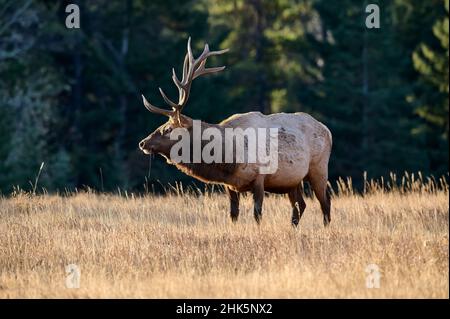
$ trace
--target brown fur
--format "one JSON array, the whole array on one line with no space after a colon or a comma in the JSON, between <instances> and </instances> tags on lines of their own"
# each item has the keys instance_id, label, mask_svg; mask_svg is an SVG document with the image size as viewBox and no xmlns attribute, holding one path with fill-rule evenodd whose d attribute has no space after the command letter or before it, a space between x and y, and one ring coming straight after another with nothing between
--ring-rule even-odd
<instances>
[{"instance_id":1,"label":"brown fur","mask_svg":"<svg viewBox=\"0 0 450 319\"><path fill-rule=\"evenodd\" d=\"M303 179L308 179L321 205L324 217L324 224L328 225L330 221L330 197L326 191L328 158L331 147L331 136L328 130L321 124L308 115L297 113L301 121L299 126L303 133L294 133L289 123L279 128L279 160L283 166L273 175L260 175L255 167L255 164L243 163L225 163L225 152L223 152L222 163L193 163L193 142L191 137L190 145L191 163L171 163L170 158L170 149L178 141L171 141L168 137L172 128L183 127L187 129L192 137L192 119L182 114L179 121L172 118L139 144L141 148L150 152L158 153L166 157L169 163L173 164L184 173L206 183L215 183L224 185L230 198L230 214L234 222L238 219L239 211L239 192L253 192L255 204L254 213L256 221L260 222L262 214L263 191L282 194L288 194L293 208L292 215L292 225L297 225L304 211L304 203L300 186ZM264 122L260 122L267 117L257 112L244 114L246 116L235 115L217 125L201 122L201 132L210 127L214 127L222 131L222 140L225 144L225 127L264 127ZM297 173L299 158L292 155L297 153L304 157L303 162L307 161L308 167L301 179L295 179L289 182L289 178ZM287 176L279 178L278 171L285 169ZM209 142L201 140L201 148ZM289 149L296 150L293 154ZM225 145L221 147L225 151Z\"/></svg>"}]
</instances>

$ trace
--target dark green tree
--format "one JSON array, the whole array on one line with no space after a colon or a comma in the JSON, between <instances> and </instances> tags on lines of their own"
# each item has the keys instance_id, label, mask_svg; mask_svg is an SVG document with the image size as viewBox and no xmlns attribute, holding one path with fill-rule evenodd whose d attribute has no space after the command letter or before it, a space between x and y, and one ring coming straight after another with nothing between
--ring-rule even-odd
<instances>
[{"instance_id":1,"label":"dark green tree","mask_svg":"<svg viewBox=\"0 0 450 319\"><path fill-rule=\"evenodd\" d=\"M367 1L341 1L337 3L317 1L315 6L321 18L327 41L318 44L318 49L324 61L323 80L316 90L316 96L311 102L314 109L321 113L333 133L334 141L331 169L332 175L361 177L364 170L371 176L385 175L392 171L401 173L405 171L429 170L423 138L413 135L413 129L418 126L419 118L413 114L413 106L405 98L411 91L411 84L415 79L412 69L412 62L408 57L414 48L408 41L416 23L419 12L411 1L376 1L380 8L381 27L377 29L367 29L365 23Z\"/></svg>"},{"instance_id":2,"label":"dark green tree","mask_svg":"<svg viewBox=\"0 0 450 319\"><path fill-rule=\"evenodd\" d=\"M434 37L421 43L412 55L415 69L421 74L420 86L417 86L415 94L409 97L413 104L417 106L416 111L426 122L422 127L421 131L425 134L428 146L427 151L430 158L432 170L444 173L448 170L448 148L449 126L449 17L449 0L444 0L445 11L437 6L436 11L440 12L438 20L433 24L432 31Z\"/></svg>"}]
</instances>

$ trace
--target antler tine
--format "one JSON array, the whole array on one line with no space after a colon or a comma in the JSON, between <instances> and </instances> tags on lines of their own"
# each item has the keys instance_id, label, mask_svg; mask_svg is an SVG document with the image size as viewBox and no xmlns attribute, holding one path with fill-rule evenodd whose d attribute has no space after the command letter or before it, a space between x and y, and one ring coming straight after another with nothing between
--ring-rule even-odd
<instances>
[{"instance_id":1,"label":"antler tine","mask_svg":"<svg viewBox=\"0 0 450 319\"><path fill-rule=\"evenodd\" d=\"M173 116L174 112L173 110L166 110L155 106L148 102L144 96L144 95L141 94L141 95L143 99L144 106L151 112L153 113L160 114L167 116Z\"/></svg>"},{"instance_id":2,"label":"antler tine","mask_svg":"<svg viewBox=\"0 0 450 319\"><path fill-rule=\"evenodd\" d=\"M204 47L204 49L201 55L195 60L194 69L197 67L198 67L199 62L201 64L202 62L206 60L210 53L209 49L209 45L206 43Z\"/></svg>"},{"instance_id":3,"label":"antler tine","mask_svg":"<svg viewBox=\"0 0 450 319\"><path fill-rule=\"evenodd\" d=\"M215 55L219 55L225 53L229 51L229 48L225 49L216 51L213 51L209 52L209 56Z\"/></svg>"},{"instance_id":4,"label":"antler tine","mask_svg":"<svg viewBox=\"0 0 450 319\"><path fill-rule=\"evenodd\" d=\"M191 44L191 37L188 40L188 51L187 55L189 64L186 78L184 78L181 82L175 77L174 81L176 81L179 83L176 83L177 87L181 87L183 92L180 96L179 102L178 104L183 108L185 104L188 99L190 91L190 87L193 80L199 76L219 72L226 68L224 67L205 68L206 62L208 57L215 55L219 55L229 51L226 49L218 51L209 51L209 45L206 43L203 51L201 55L195 60L192 53Z\"/></svg>"},{"instance_id":5,"label":"antler tine","mask_svg":"<svg viewBox=\"0 0 450 319\"><path fill-rule=\"evenodd\" d=\"M187 68L186 77L183 75L185 75L184 71L185 67L183 70L183 74L182 85L184 90L186 91L186 87L190 85L196 66L197 62L198 64L198 59L195 59L192 52L191 43L191 37L189 37L188 40L187 47L187 51L188 61ZM205 48L202 54L203 55L207 49L207 45L205 45Z\"/></svg>"},{"instance_id":6,"label":"antler tine","mask_svg":"<svg viewBox=\"0 0 450 319\"><path fill-rule=\"evenodd\" d=\"M172 79L174 83L180 91L181 88L182 90L182 85L176 74L176 72L174 68L172 68Z\"/></svg>"},{"instance_id":7,"label":"antler tine","mask_svg":"<svg viewBox=\"0 0 450 319\"><path fill-rule=\"evenodd\" d=\"M203 52L195 61L195 67L198 67L198 63L203 64L204 61L211 56L215 55L219 55L225 53L229 51L229 49L226 49L218 51L209 51L209 45L205 43L205 47Z\"/></svg>"},{"instance_id":8,"label":"antler tine","mask_svg":"<svg viewBox=\"0 0 450 319\"><path fill-rule=\"evenodd\" d=\"M226 49L218 51L209 51L209 47L206 43L205 48L205 49L201 56L195 61L200 62L200 64L195 70L193 77L193 79L197 78L199 76L207 74L215 73L221 71L226 68L223 66L224 67L205 68L207 58L214 55L219 55L225 53L229 51L229 49Z\"/></svg>"},{"instance_id":9,"label":"antler tine","mask_svg":"<svg viewBox=\"0 0 450 319\"><path fill-rule=\"evenodd\" d=\"M187 82L190 64L190 61L193 60L192 50L190 48L190 39L189 37L188 44L188 52L185 56L183 66L182 80L180 81L177 76L175 71L173 67L172 70L172 74L173 72L172 79L173 81L177 87L179 91L179 101L178 105L181 105L181 101L184 100L185 90L186 85L182 84Z\"/></svg>"},{"instance_id":10,"label":"antler tine","mask_svg":"<svg viewBox=\"0 0 450 319\"><path fill-rule=\"evenodd\" d=\"M207 68L197 69L195 73L194 74L193 79L194 79L202 75L210 74L219 72L225 69L227 67L223 66L220 66L222 67Z\"/></svg>"},{"instance_id":11,"label":"antler tine","mask_svg":"<svg viewBox=\"0 0 450 319\"><path fill-rule=\"evenodd\" d=\"M206 43L203 51L201 55L196 59L194 58L191 47L191 39L189 36L188 43L188 54L187 52L188 60L188 64L189 62L186 78L183 77L182 84L184 87L188 86L193 79L194 74L196 70L199 66L199 64L206 63L206 59L212 54L209 50L209 45Z\"/></svg>"},{"instance_id":12,"label":"antler tine","mask_svg":"<svg viewBox=\"0 0 450 319\"><path fill-rule=\"evenodd\" d=\"M179 106L168 98L162 89L163 88L159 88L160 93L162 96L165 102L174 109L178 109L179 107Z\"/></svg>"},{"instance_id":13,"label":"antler tine","mask_svg":"<svg viewBox=\"0 0 450 319\"><path fill-rule=\"evenodd\" d=\"M168 116L172 116L176 115L179 116L189 97L192 81L199 76L218 72L223 70L226 66L209 68L205 68L206 62L208 57L225 53L228 49L217 51L210 51L207 43L205 44L204 49L200 56L196 59L194 58L191 46L191 37L189 37L187 44L187 52L184 59L183 68L183 72L181 82L177 76L174 68L172 68L172 79L179 92L179 97L178 104L169 99L161 87L159 90L164 100L173 110L165 110L154 106L147 101L143 95L144 105L150 112L162 114Z\"/></svg>"},{"instance_id":14,"label":"antler tine","mask_svg":"<svg viewBox=\"0 0 450 319\"><path fill-rule=\"evenodd\" d=\"M184 88L182 82L184 82L184 80L180 81L177 76L174 68L172 68L172 79L174 83L177 87L179 92L179 104L178 102L179 106L182 99L183 99L184 93ZM185 59L185 64L183 68L183 79L185 79L187 75L186 76L187 72L187 65L186 67L187 55Z\"/></svg>"},{"instance_id":15,"label":"antler tine","mask_svg":"<svg viewBox=\"0 0 450 319\"><path fill-rule=\"evenodd\" d=\"M184 59L183 67L182 80L181 82L185 82L188 74L189 65L190 61L189 55L187 52Z\"/></svg>"},{"instance_id":16,"label":"antler tine","mask_svg":"<svg viewBox=\"0 0 450 319\"><path fill-rule=\"evenodd\" d=\"M192 67L194 63L194 59L191 47L191 37L188 38L187 49L187 55L188 57L189 67Z\"/></svg>"},{"instance_id":17,"label":"antler tine","mask_svg":"<svg viewBox=\"0 0 450 319\"><path fill-rule=\"evenodd\" d=\"M229 49L223 49L225 50L215 51L211 51L205 56L204 60L200 63L199 67L195 70L194 74L193 79L197 78L199 76L214 73L219 72L225 69L225 66L220 67L206 68L205 69L206 59L209 57L215 55L219 55L225 53L229 51Z\"/></svg>"}]
</instances>

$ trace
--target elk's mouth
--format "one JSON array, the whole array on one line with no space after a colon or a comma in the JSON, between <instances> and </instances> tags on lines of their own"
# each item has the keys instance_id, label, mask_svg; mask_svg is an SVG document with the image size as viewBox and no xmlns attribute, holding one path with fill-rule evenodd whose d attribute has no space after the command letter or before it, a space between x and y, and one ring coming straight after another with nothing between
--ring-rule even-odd
<instances>
[{"instance_id":1,"label":"elk's mouth","mask_svg":"<svg viewBox=\"0 0 450 319\"><path fill-rule=\"evenodd\" d=\"M153 153L153 149L151 147L148 149L141 148L141 150L142 150L144 154L149 155L151 155Z\"/></svg>"},{"instance_id":2,"label":"elk's mouth","mask_svg":"<svg viewBox=\"0 0 450 319\"><path fill-rule=\"evenodd\" d=\"M143 141L139 143L139 149L145 154L149 155L153 153L153 147L151 146L145 145L147 144Z\"/></svg>"},{"instance_id":3,"label":"elk's mouth","mask_svg":"<svg viewBox=\"0 0 450 319\"><path fill-rule=\"evenodd\" d=\"M148 155L153 153L153 146L149 143L147 139L145 139L141 141L138 146L139 148L143 153Z\"/></svg>"}]
</instances>

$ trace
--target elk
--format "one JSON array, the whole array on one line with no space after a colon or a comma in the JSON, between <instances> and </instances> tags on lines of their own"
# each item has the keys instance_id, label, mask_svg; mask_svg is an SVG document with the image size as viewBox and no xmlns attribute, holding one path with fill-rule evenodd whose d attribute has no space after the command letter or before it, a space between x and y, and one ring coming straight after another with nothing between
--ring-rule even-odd
<instances>
[{"instance_id":1,"label":"elk","mask_svg":"<svg viewBox=\"0 0 450 319\"><path fill-rule=\"evenodd\" d=\"M172 79L178 90L179 98L177 103L171 101L160 87L159 90L164 100L172 109L165 109L154 106L142 95L144 105L150 112L160 114L168 117L168 121L139 143L139 148L146 154L159 154L166 158L168 163L172 164L185 173L204 182L223 185L229 198L231 221L237 221L239 214L240 193L250 191L253 195L255 220L259 225L262 215L262 208L265 192L287 194L292 208L291 224L297 226L306 206L303 196L302 181L308 181L321 207L325 227L331 222L330 214L331 200L327 191L328 171L328 164L332 146L332 134L326 126L309 115L301 112L291 113L280 113L265 115L259 112L251 112L233 115L218 124L212 124L201 121L201 129L214 128L222 133L228 128L278 128L278 166L275 172L268 174L261 174L259 169L262 163L215 162L211 163L199 162L175 162L171 160L170 151L177 141L170 138L171 132L180 128L192 134L193 119L181 113L189 98L192 81L201 76L222 71L225 67L205 67L207 59L211 56L220 55L229 50L210 51L207 43L199 58L194 58L191 47L191 37L187 44L187 52L184 59L182 79L178 78L174 69L172 69Z\"/></svg>"}]
</instances>

